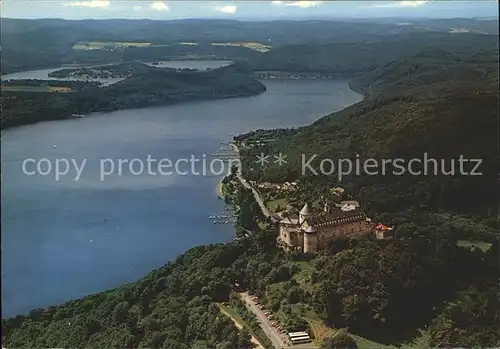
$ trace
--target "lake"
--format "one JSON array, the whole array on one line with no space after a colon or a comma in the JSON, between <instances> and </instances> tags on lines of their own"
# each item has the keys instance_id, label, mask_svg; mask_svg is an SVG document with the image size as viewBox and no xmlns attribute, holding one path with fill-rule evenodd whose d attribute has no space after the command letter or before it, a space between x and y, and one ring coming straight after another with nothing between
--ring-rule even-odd
<instances>
[{"instance_id":1,"label":"lake","mask_svg":"<svg viewBox=\"0 0 500 349\"><path fill-rule=\"evenodd\" d=\"M137 280L196 245L231 241L234 235L233 226L213 224L208 215L224 214L224 202L217 199L215 188L222 175L199 175L153 175L149 172L135 175L125 167L121 174L116 170L102 181L100 176L101 162L118 164L119 159L145 163L146 158L174 160L194 156L200 159L215 152L234 135L260 128L290 127L309 124L327 113L341 109L362 99L361 95L349 89L345 81L321 80L310 81L306 80L278 81L266 80L267 92L252 97L195 102L170 106L118 111L71 120L39 123L2 131L2 266L3 316L10 316L55 304ZM69 159L79 164L87 160L79 180L75 180L76 171L72 170L58 180L52 175L26 175L21 168L26 159L38 160L45 159L40 169L45 172L49 160L54 167L56 159ZM37 168L30 162L27 173Z\"/></svg>"}]
</instances>

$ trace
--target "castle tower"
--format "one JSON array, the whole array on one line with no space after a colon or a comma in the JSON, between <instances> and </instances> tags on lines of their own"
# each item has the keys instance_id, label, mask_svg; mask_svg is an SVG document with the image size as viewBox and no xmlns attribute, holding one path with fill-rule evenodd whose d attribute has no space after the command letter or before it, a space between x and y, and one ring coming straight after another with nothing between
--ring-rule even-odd
<instances>
[{"instance_id":1,"label":"castle tower","mask_svg":"<svg viewBox=\"0 0 500 349\"><path fill-rule=\"evenodd\" d=\"M308 203L306 203L303 207L301 211L299 213L299 224L301 224L307 219L312 216L311 210L310 209Z\"/></svg>"},{"instance_id":2,"label":"castle tower","mask_svg":"<svg viewBox=\"0 0 500 349\"><path fill-rule=\"evenodd\" d=\"M318 240L317 231L313 226L309 226L304 232L304 241L303 252L306 253L313 252L317 251L318 247Z\"/></svg>"}]
</instances>

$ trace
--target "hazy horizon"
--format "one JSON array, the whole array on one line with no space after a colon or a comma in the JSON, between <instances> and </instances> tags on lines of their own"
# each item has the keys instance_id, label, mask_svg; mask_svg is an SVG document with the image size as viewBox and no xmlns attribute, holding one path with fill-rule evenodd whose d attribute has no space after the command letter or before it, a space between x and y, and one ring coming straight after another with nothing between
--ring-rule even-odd
<instances>
[{"instance_id":1,"label":"hazy horizon","mask_svg":"<svg viewBox=\"0 0 500 349\"><path fill-rule=\"evenodd\" d=\"M1 2L2 18L19 19L59 19L72 20L95 19L136 19L165 20L188 19L231 19L243 21L276 20L313 20L372 19L398 19L475 18L487 18L498 19L498 0L476 1L357 1L129 1L107 0L67 0L45 1L17 0L5 0Z\"/></svg>"}]
</instances>

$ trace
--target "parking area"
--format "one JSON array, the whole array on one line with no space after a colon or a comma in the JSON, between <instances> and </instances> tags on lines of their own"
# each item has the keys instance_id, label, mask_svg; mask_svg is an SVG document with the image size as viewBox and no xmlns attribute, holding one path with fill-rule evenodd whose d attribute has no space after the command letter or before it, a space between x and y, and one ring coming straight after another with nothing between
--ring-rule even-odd
<instances>
[{"instance_id":1,"label":"parking area","mask_svg":"<svg viewBox=\"0 0 500 349\"><path fill-rule=\"evenodd\" d=\"M261 327L273 344L274 348L312 349L317 348L311 343L307 343L292 345L285 331L274 318L274 316L264 306L260 304L257 298L250 295L246 292L240 293L240 295L249 310L255 314L260 323Z\"/></svg>"}]
</instances>

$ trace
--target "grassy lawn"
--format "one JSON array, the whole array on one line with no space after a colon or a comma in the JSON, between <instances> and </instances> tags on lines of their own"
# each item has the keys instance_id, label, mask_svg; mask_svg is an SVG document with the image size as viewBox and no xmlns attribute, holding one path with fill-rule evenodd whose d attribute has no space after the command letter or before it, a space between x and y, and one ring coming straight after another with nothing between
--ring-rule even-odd
<instances>
[{"instance_id":1,"label":"grassy lawn","mask_svg":"<svg viewBox=\"0 0 500 349\"><path fill-rule=\"evenodd\" d=\"M294 265L298 266L301 270L293 276L293 279L298 282L303 289L307 291L309 290L312 285L309 282L309 278L313 270L312 266L311 266L310 262L306 261L299 261L295 262L289 262L288 265L290 268L293 264Z\"/></svg>"},{"instance_id":2,"label":"grassy lawn","mask_svg":"<svg viewBox=\"0 0 500 349\"><path fill-rule=\"evenodd\" d=\"M429 334L427 331L419 330L419 334L410 341L396 345L386 345L352 333L348 333L356 340L359 349L424 349L429 347ZM314 311L310 310L303 314L303 318L307 320L310 326L311 333L314 337L314 344L319 345L321 341L328 337L334 336L339 329L329 327L320 319Z\"/></svg>"},{"instance_id":3,"label":"grassy lawn","mask_svg":"<svg viewBox=\"0 0 500 349\"><path fill-rule=\"evenodd\" d=\"M284 198L279 198L281 199L272 200L267 202L266 205L270 211L275 212L277 212L278 207L279 209L280 210L284 210L286 207L288 203L286 199Z\"/></svg>"},{"instance_id":4,"label":"grassy lawn","mask_svg":"<svg viewBox=\"0 0 500 349\"><path fill-rule=\"evenodd\" d=\"M227 42L225 43L212 43L212 46L224 46L243 47L260 52L266 52L270 50L271 46L263 44L256 42Z\"/></svg>"},{"instance_id":5,"label":"grassy lawn","mask_svg":"<svg viewBox=\"0 0 500 349\"><path fill-rule=\"evenodd\" d=\"M249 326L245 322L234 308L220 304L217 304L222 311L226 313L230 316L241 326L250 330Z\"/></svg>"},{"instance_id":6,"label":"grassy lawn","mask_svg":"<svg viewBox=\"0 0 500 349\"><path fill-rule=\"evenodd\" d=\"M114 48L123 47L146 47L151 46L151 42L109 42L91 41L86 42L79 42L75 44L72 48L74 50L97 50L101 49L105 47L116 47Z\"/></svg>"},{"instance_id":7,"label":"grassy lawn","mask_svg":"<svg viewBox=\"0 0 500 349\"><path fill-rule=\"evenodd\" d=\"M410 342L402 343L399 345L386 345L376 342L372 341L368 339L357 335L351 334L356 341L359 349L380 349L378 348L387 349L423 349L429 347L429 334L427 331L419 330L420 334L411 341Z\"/></svg>"},{"instance_id":8,"label":"grassy lawn","mask_svg":"<svg viewBox=\"0 0 500 349\"><path fill-rule=\"evenodd\" d=\"M249 331L253 337L265 347L271 344L270 340L264 332L260 327L256 321L256 328L252 329L244 319L239 315L238 311L230 306L219 304L221 303L216 303L224 314L227 316L228 315L234 319L241 327ZM252 314L249 316L255 316L249 310L247 314Z\"/></svg>"},{"instance_id":9,"label":"grassy lawn","mask_svg":"<svg viewBox=\"0 0 500 349\"><path fill-rule=\"evenodd\" d=\"M488 251L490 248L492 244L487 242L482 241L472 242L474 241L464 240L458 240L457 242L457 246L461 247L470 248L475 247L480 249L484 252Z\"/></svg>"},{"instance_id":10,"label":"grassy lawn","mask_svg":"<svg viewBox=\"0 0 500 349\"><path fill-rule=\"evenodd\" d=\"M313 339L314 344L319 345L326 338L333 336L338 330L327 326L326 326L322 320L321 321L315 312L311 310L303 313L303 318L309 323L310 333Z\"/></svg>"},{"instance_id":11,"label":"grassy lawn","mask_svg":"<svg viewBox=\"0 0 500 349\"><path fill-rule=\"evenodd\" d=\"M3 86L2 84L2 87L1 87L3 91L15 91L36 92L54 92L47 86L31 86L13 85L9 85Z\"/></svg>"}]
</instances>

